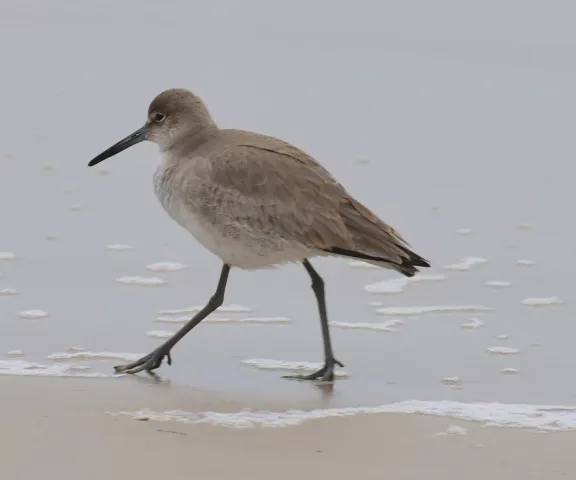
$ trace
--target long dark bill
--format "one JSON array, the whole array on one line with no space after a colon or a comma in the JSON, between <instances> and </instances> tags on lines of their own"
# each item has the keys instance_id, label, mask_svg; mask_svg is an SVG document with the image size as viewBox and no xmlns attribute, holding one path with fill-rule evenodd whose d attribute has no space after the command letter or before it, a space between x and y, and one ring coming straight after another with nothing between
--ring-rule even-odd
<instances>
[{"instance_id":1,"label":"long dark bill","mask_svg":"<svg viewBox=\"0 0 576 480\"><path fill-rule=\"evenodd\" d=\"M112 146L91 160L88 164L89 167L96 165L104 160L113 156L132 146L145 140L147 131L146 132L146 127L143 127L133 133Z\"/></svg>"}]
</instances>

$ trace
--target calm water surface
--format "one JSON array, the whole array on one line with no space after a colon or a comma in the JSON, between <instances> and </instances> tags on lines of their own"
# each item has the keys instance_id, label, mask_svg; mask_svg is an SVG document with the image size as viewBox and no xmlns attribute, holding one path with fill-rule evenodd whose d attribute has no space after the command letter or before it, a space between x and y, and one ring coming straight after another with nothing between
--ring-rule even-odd
<instances>
[{"instance_id":1,"label":"calm water surface","mask_svg":"<svg viewBox=\"0 0 576 480\"><path fill-rule=\"evenodd\" d=\"M32 0L25 4L9 2L0 7L0 58L3 64L0 127L0 252L15 252L16 260L0 262L0 288L16 288L20 295L0 297L0 353L22 348L28 360L49 364L48 355L78 345L93 351L147 353L160 342L145 333L175 327L153 323L160 310L205 303L215 288L221 264L164 213L154 197L151 177L159 158L155 145L140 145L92 170L85 165L96 154L143 124L149 101L164 88L186 87L203 96L221 126L250 129L285 138L317 157L358 198L400 231L446 280L409 285L401 295L380 295L364 292L364 285L398 276L385 270L350 268L346 260L315 261L326 282L331 320L343 322L385 322L368 303L380 300L385 306L478 305L495 309L487 314L445 313L408 317L398 333L333 329L334 348L351 378L338 382L329 405L375 404L411 399L573 404L576 400L573 382L575 324L573 295L576 227L569 212L574 181L574 127L576 64L575 8L556 9L542 2L488 1L470 11L457 1L429 4L422 0L394 6L375 2L293 2L280 8L263 1L193 5L178 1L146 5L132 1L85 6L61 0L48 3ZM174 364L157 372L173 386L189 386L231 397L289 399L294 407L327 401L309 384L281 380L281 373L257 370L239 363L246 358L321 361L322 347L316 306L305 270L297 265L261 272L232 271L225 302L252 307L251 316L286 316L293 321L287 326L201 325L173 350ZM117 276L161 276L169 283L159 287L119 285ZM148 272L144 266L159 261L183 262L187 270L163 274ZM555 297L565 301L560 307L529 308L519 303L526 297ZM466 256L485 257L489 262L461 272L442 269ZM42 308L51 315L43 320L21 320L19 311ZM520 348L518 355L498 356L485 352L492 345ZM93 371L108 373L117 361L90 361ZM480 318L487 326L469 331L459 327L471 317ZM493 289L483 284L491 280L511 281L511 288ZM108 251L107 244L131 244L132 251ZM461 378L460 388L443 385L442 377ZM534 267L516 266L518 259L533 259ZM518 375L502 375L502 368L519 368ZM454 233L464 227L474 231L469 236ZM521 222L531 222L533 229L517 229Z\"/></svg>"}]
</instances>

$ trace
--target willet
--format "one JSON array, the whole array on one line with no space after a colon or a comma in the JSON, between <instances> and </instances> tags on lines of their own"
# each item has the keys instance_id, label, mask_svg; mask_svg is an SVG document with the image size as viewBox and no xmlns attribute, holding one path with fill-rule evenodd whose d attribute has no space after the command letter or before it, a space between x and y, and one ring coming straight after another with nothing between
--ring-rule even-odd
<instances>
[{"instance_id":1,"label":"willet","mask_svg":"<svg viewBox=\"0 0 576 480\"><path fill-rule=\"evenodd\" d=\"M90 167L142 141L152 141L159 145L163 158L154 176L155 192L160 202L170 216L196 238L198 242L222 260L223 264L216 291L203 309L162 345L144 357L130 364L115 367L117 372L136 373L145 370L149 372L159 367L165 358L171 365L171 350L189 331L223 304L226 285L231 267L253 269L299 261L309 274L318 305L324 348L324 367L310 375L290 377L299 379L333 381L335 365L344 366L334 356L330 338L323 280L308 259L319 256L337 256L358 259L411 276L418 271L416 267L428 267L429 263L411 250L408 244L396 231L350 195L324 168L306 153L279 139L252 132L218 128L200 97L184 89L171 89L159 94L150 104L145 125L91 160Z\"/></svg>"}]
</instances>

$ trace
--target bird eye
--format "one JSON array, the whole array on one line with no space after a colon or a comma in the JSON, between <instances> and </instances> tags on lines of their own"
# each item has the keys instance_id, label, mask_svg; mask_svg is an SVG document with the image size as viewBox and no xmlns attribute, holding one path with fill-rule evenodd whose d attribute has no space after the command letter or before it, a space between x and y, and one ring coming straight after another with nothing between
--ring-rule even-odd
<instances>
[{"instance_id":1,"label":"bird eye","mask_svg":"<svg viewBox=\"0 0 576 480\"><path fill-rule=\"evenodd\" d=\"M154 121L159 123L165 120L166 116L165 114L159 113L155 113L153 117Z\"/></svg>"}]
</instances>

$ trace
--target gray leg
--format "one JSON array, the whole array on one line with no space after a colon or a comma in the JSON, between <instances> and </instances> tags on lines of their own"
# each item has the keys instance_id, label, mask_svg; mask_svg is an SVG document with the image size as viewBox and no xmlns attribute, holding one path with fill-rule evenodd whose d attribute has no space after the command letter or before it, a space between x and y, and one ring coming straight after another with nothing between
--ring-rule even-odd
<instances>
[{"instance_id":1,"label":"gray leg","mask_svg":"<svg viewBox=\"0 0 576 480\"><path fill-rule=\"evenodd\" d=\"M116 373L127 373L134 374L144 370L150 373L161 366L163 359L166 358L169 366L172 362L170 352L173 347L192 329L210 314L223 304L226 286L230 269L230 265L224 264L221 271L220 277L216 291L206 306L178 331L162 345L149 354L130 364L115 367Z\"/></svg>"},{"instance_id":2,"label":"gray leg","mask_svg":"<svg viewBox=\"0 0 576 480\"><path fill-rule=\"evenodd\" d=\"M324 282L321 277L312 266L308 260L304 260L303 265L312 280L312 288L315 294L318 305L322 330L325 365L319 370L309 375L297 376L287 376L284 378L294 378L304 380L312 380L333 381L334 377L334 369L335 365L344 366L342 363L335 359L332 348L326 308Z\"/></svg>"}]
</instances>

